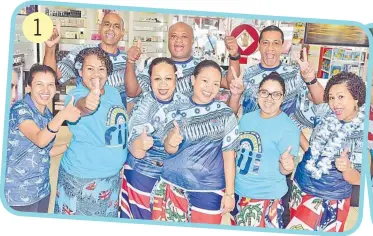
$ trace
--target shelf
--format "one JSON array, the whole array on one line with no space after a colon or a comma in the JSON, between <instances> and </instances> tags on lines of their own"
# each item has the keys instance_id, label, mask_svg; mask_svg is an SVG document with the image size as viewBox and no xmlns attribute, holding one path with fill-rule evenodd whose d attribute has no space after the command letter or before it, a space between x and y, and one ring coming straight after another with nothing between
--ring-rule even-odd
<instances>
[{"instance_id":1,"label":"shelf","mask_svg":"<svg viewBox=\"0 0 373 236\"><path fill-rule=\"evenodd\" d=\"M147 21L134 21L132 22L139 23L155 23L162 24L166 24L169 22L161 22Z\"/></svg>"},{"instance_id":2,"label":"shelf","mask_svg":"<svg viewBox=\"0 0 373 236\"><path fill-rule=\"evenodd\" d=\"M166 43L166 41L142 41L140 42L145 44L148 43ZM133 43L137 43L137 41L133 41Z\"/></svg>"},{"instance_id":3,"label":"shelf","mask_svg":"<svg viewBox=\"0 0 373 236\"><path fill-rule=\"evenodd\" d=\"M86 31L87 27L73 26L61 26L61 28L68 28L81 29L85 29Z\"/></svg>"},{"instance_id":4,"label":"shelf","mask_svg":"<svg viewBox=\"0 0 373 236\"><path fill-rule=\"evenodd\" d=\"M361 64L365 62L360 61L349 60L337 59L333 59L334 62L338 62L351 63L360 63Z\"/></svg>"},{"instance_id":5,"label":"shelf","mask_svg":"<svg viewBox=\"0 0 373 236\"><path fill-rule=\"evenodd\" d=\"M85 17L76 17L62 16L48 16L51 18L62 18L67 19L65 18L76 19L88 19Z\"/></svg>"},{"instance_id":6,"label":"shelf","mask_svg":"<svg viewBox=\"0 0 373 236\"><path fill-rule=\"evenodd\" d=\"M320 70L322 71L329 74L329 72L323 69Z\"/></svg>"},{"instance_id":7,"label":"shelf","mask_svg":"<svg viewBox=\"0 0 373 236\"><path fill-rule=\"evenodd\" d=\"M323 55L323 59L331 60L331 58L324 56Z\"/></svg>"}]
</instances>

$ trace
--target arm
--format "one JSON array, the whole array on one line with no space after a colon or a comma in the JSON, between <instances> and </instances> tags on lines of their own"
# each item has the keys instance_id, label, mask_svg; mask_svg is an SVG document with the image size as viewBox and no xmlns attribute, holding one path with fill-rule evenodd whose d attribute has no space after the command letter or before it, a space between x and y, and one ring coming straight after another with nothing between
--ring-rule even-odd
<instances>
[{"instance_id":1,"label":"arm","mask_svg":"<svg viewBox=\"0 0 373 236\"><path fill-rule=\"evenodd\" d=\"M234 185L235 177L236 166L235 159L235 151L225 151L227 152L223 152L224 165L225 181L226 186L225 191L225 193L229 194L233 194L235 189Z\"/></svg>"},{"instance_id":2,"label":"arm","mask_svg":"<svg viewBox=\"0 0 373 236\"><path fill-rule=\"evenodd\" d=\"M164 143L165 151L170 154L174 154L179 150L179 146L182 142L183 140L183 136L181 135L179 126L177 122L175 120L174 123L174 127L168 134L166 138Z\"/></svg>"},{"instance_id":3,"label":"arm","mask_svg":"<svg viewBox=\"0 0 373 236\"><path fill-rule=\"evenodd\" d=\"M240 108L240 97L242 96L238 95L231 95L228 100L227 102L229 107L231 108L235 115L236 114L237 114Z\"/></svg>"},{"instance_id":4,"label":"arm","mask_svg":"<svg viewBox=\"0 0 373 236\"><path fill-rule=\"evenodd\" d=\"M94 111L95 110L91 110L86 107L86 97L80 99L76 102L75 106L81 111L81 116L87 116L93 113Z\"/></svg>"},{"instance_id":5,"label":"arm","mask_svg":"<svg viewBox=\"0 0 373 236\"><path fill-rule=\"evenodd\" d=\"M56 145L54 145L50 151L50 156L53 157L58 156L62 154L67 150L68 146L67 142L66 144Z\"/></svg>"},{"instance_id":6,"label":"arm","mask_svg":"<svg viewBox=\"0 0 373 236\"><path fill-rule=\"evenodd\" d=\"M137 80L135 70L135 64L127 62L127 64L125 72L125 89L128 97L135 97L139 95L142 91L141 87Z\"/></svg>"},{"instance_id":7,"label":"arm","mask_svg":"<svg viewBox=\"0 0 373 236\"><path fill-rule=\"evenodd\" d=\"M305 153L309 148L309 142L303 133L304 132L301 132L300 141L300 146Z\"/></svg>"},{"instance_id":8,"label":"arm","mask_svg":"<svg viewBox=\"0 0 373 236\"><path fill-rule=\"evenodd\" d=\"M225 78L222 79L221 86L223 88L229 89L229 85L231 82L231 81L235 79L232 72L232 66L234 69L236 73L237 71L237 77L240 77L240 65L239 60L229 60L229 65L227 73ZM238 56L239 55L238 53L234 56Z\"/></svg>"},{"instance_id":9,"label":"arm","mask_svg":"<svg viewBox=\"0 0 373 236\"><path fill-rule=\"evenodd\" d=\"M343 171L343 176L344 180L352 185L360 185L360 172L355 169L356 168L352 168L348 170L344 172Z\"/></svg>"},{"instance_id":10,"label":"arm","mask_svg":"<svg viewBox=\"0 0 373 236\"><path fill-rule=\"evenodd\" d=\"M341 154L339 158L336 158L335 163L336 168L341 172L345 181L353 185L359 185L360 183L360 174L359 170L356 169L351 166L352 161L351 163L348 153L350 149L346 148L345 149Z\"/></svg>"},{"instance_id":11,"label":"arm","mask_svg":"<svg viewBox=\"0 0 373 236\"><path fill-rule=\"evenodd\" d=\"M316 83L311 85L307 85L309 91L311 96L311 101L316 104L320 104L324 102L323 98L324 94L324 87L317 81Z\"/></svg>"}]
</instances>

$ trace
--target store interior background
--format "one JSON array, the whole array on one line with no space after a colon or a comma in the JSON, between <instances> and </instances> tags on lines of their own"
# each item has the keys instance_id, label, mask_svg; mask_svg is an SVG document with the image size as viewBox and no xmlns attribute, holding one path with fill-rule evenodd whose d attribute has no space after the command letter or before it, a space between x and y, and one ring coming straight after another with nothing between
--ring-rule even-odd
<instances>
[{"instance_id":1,"label":"store interior background","mask_svg":"<svg viewBox=\"0 0 373 236\"><path fill-rule=\"evenodd\" d=\"M324 86L333 73L343 70L349 70L360 75L366 81L369 46L355 47L331 44L304 44L306 24L299 22L288 22L233 18L196 16L152 13L148 12L116 11L123 19L125 23L125 35L119 43L120 49L127 51L139 38L142 42L142 47L143 54L137 63L140 71L151 57L170 56L167 46L167 35L168 27L177 21L183 21L193 26L195 36L194 49L194 55L216 60L221 66L226 67L229 63L227 59L228 53L225 49L224 42L226 31L230 31L242 24L249 24L253 26L259 31L269 25L277 25L284 31L285 41L281 58L283 62L290 64L297 64L292 58L290 53L294 52L299 56L302 48L307 47L309 60L317 70L317 77ZM98 26L102 18L109 10L105 9L75 8L68 7L40 6L33 5L23 9L16 17L16 22L14 40L14 54L13 69L19 72L18 93L18 99L22 98L26 90L24 80L31 66L35 63L43 61L44 45L29 42L22 33L22 23L26 16L36 11L44 12L51 17L54 22L57 18L62 23L61 32L62 38L58 47L57 60L59 60L71 50L79 45L86 44L98 44L100 40L98 33ZM50 104L50 108L55 114L62 108L65 95L75 87L74 79L66 84L59 86L53 104ZM50 173L52 189L49 212L53 213L56 186L59 164L62 156L51 157L51 166ZM56 144L68 143L71 138L71 134L66 126L63 126L57 134ZM351 207L345 230L352 228L358 219L358 207ZM244 68L260 62L260 54L258 51L248 57L246 65L240 65ZM215 49L215 56L207 55L205 51L211 48L208 38L210 32L210 39L216 40ZM361 42L365 40L358 34L352 41ZM226 216L222 223L227 225L229 221ZM305 134L309 137L311 130L304 130ZM250 45L252 39L250 37L246 39ZM304 154L300 150L299 158ZM222 97L227 94L222 91Z\"/></svg>"}]
</instances>

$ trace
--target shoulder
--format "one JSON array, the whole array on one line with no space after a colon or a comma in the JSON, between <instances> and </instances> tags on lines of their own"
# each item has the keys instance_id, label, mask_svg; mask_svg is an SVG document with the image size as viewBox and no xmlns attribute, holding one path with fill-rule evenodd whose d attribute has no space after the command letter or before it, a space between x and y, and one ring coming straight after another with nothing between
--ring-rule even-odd
<instances>
[{"instance_id":1,"label":"shoulder","mask_svg":"<svg viewBox=\"0 0 373 236\"><path fill-rule=\"evenodd\" d=\"M20 100L13 104L11 108L10 107L10 112L11 114L18 113L23 113L30 112L32 111L30 107L22 100ZM23 114L18 114L21 115Z\"/></svg>"},{"instance_id":2,"label":"shoulder","mask_svg":"<svg viewBox=\"0 0 373 236\"><path fill-rule=\"evenodd\" d=\"M281 125L278 127L282 127L285 131L286 130L293 132L300 132L299 129L293 120L291 120L287 114L283 112L282 111L279 117L279 120L278 120Z\"/></svg>"}]
</instances>

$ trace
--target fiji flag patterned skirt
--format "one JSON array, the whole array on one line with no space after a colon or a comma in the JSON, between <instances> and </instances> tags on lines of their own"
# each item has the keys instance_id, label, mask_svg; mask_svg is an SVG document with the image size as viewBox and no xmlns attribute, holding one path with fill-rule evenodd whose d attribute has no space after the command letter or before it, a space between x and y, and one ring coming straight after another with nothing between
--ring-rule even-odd
<instances>
[{"instance_id":1,"label":"fiji flag patterned skirt","mask_svg":"<svg viewBox=\"0 0 373 236\"><path fill-rule=\"evenodd\" d=\"M302 191L294 180L290 202L290 222L287 227L288 229L305 230L317 231L334 232L343 232L350 206L350 198L339 200L328 200L313 196Z\"/></svg>"},{"instance_id":2,"label":"fiji flag patterned skirt","mask_svg":"<svg viewBox=\"0 0 373 236\"><path fill-rule=\"evenodd\" d=\"M119 172L117 175L105 178L94 179L86 178L79 178L66 172L61 165L59 171L54 213L58 214L75 215L91 216L114 217L118 217L118 204L120 185L120 179Z\"/></svg>"},{"instance_id":3,"label":"fiji flag patterned skirt","mask_svg":"<svg viewBox=\"0 0 373 236\"><path fill-rule=\"evenodd\" d=\"M224 194L223 190L210 191L198 192L185 190L165 181L161 178L156 184L151 195L151 199L152 219L155 220L165 221L182 222L202 223L209 224L220 224L222 220L222 210L220 206Z\"/></svg>"}]
</instances>

